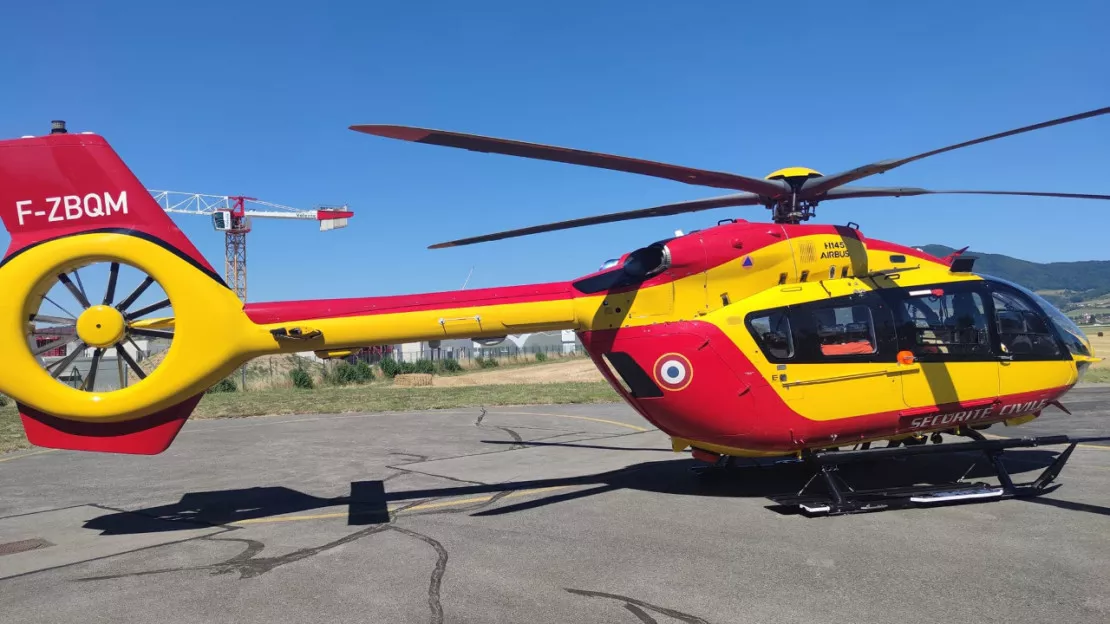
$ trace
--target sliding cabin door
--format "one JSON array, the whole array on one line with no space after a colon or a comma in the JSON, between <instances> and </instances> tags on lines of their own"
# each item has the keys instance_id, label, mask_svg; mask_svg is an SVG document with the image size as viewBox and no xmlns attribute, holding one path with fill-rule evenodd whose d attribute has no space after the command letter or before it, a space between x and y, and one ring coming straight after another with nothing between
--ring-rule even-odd
<instances>
[{"instance_id":1,"label":"sliding cabin door","mask_svg":"<svg viewBox=\"0 0 1110 624\"><path fill-rule=\"evenodd\" d=\"M895 327L891 310L879 297L864 293L753 313L749 318L749 326L770 362L778 367L771 383L790 407L805 418L823 421L896 411L902 407L900 383L897 376L891 373L895 357Z\"/></svg>"},{"instance_id":2,"label":"sliding cabin door","mask_svg":"<svg viewBox=\"0 0 1110 624\"><path fill-rule=\"evenodd\" d=\"M984 408L995 404L999 397L999 359L991 332L990 293L984 282L966 282L957 284L944 284L933 288L911 289L886 294L898 318L899 350L913 353L914 363L902 366L901 381L906 416L927 416L934 413Z\"/></svg>"}]
</instances>

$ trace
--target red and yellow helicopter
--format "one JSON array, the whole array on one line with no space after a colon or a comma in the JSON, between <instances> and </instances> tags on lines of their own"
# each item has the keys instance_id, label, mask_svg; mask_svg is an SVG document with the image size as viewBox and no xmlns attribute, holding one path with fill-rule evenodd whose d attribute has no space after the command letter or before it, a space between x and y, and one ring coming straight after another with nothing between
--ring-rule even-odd
<instances>
[{"instance_id":1,"label":"red and yellow helicopter","mask_svg":"<svg viewBox=\"0 0 1110 624\"><path fill-rule=\"evenodd\" d=\"M402 140L617 170L739 193L531 227L433 245L449 247L590 225L736 206L764 206L772 212L769 223L726 219L709 228L651 243L572 281L413 295L243 304L173 223L102 136L64 132L0 141L0 210L12 242L0 265L0 360L5 362L0 391L16 399L29 442L43 447L151 455L166 450L205 390L253 357L304 350L338 358L362 346L454 338L487 338L535 331L574 330L606 379L630 406L673 440L673 448L722 467L734 457L800 457L820 467L829 492L793 500L811 511L854 511L888 504L840 490L831 471L838 464L882 455L979 449L995 460L1003 486L915 488L900 499L918 503L966 498L1014 496L1042 490L1057 474L1076 442L1065 437L987 440L978 431L995 423L1021 424L1058 402L1096 358L1083 332L1045 300L1022 286L972 272L974 259L957 253L941 259L909 247L865 237L857 226L806 225L819 203L839 199L937 194L1023 195L1106 200L1110 195L853 186L854 182L930 156L1021 133L1110 113L1110 106L897 159L880 161L831 175L795 166L758 178L538 144L402 126L356 125L355 131ZM1014 486L996 458L1005 447L1074 443L1034 484ZM143 371L126 348L137 339L170 340L165 357L153 371ZM58 376L82 354L92 354L88 375L75 387L59 381ZM96 265L108 281L103 291L87 289L79 273ZM970 442L927 445L943 432L970 437ZM119 389L97 390L97 377L119 374ZM116 371L97 370L114 353ZM60 305L57 292L73 297Z\"/></svg>"}]
</instances>

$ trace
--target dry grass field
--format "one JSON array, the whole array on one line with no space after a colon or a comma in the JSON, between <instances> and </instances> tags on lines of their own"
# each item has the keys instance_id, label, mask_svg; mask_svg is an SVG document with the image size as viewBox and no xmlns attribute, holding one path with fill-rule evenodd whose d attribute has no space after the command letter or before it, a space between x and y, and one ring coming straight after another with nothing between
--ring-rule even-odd
<instances>
[{"instance_id":1,"label":"dry grass field","mask_svg":"<svg viewBox=\"0 0 1110 624\"><path fill-rule=\"evenodd\" d=\"M1083 329L1091 342L1095 356L1105 358L1104 360L1093 365L1084 377L1083 382L1110 383L1110 327L1104 328L1083 328ZM1104 332L1102 337L1097 336L1099 331Z\"/></svg>"},{"instance_id":2,"label":"dry grass field","mask_svg":"<svg viewBox=\"0 0 1110 624\"><path fill-rule=\"evenodd\" d=\"M433 386L447 387L512 384L537 384L571 382L604 382L603 378L591 359L584 358L576 358L540 365L501 368L448 376L437 376L433 378Z\"/></svg>"}]
</instances>

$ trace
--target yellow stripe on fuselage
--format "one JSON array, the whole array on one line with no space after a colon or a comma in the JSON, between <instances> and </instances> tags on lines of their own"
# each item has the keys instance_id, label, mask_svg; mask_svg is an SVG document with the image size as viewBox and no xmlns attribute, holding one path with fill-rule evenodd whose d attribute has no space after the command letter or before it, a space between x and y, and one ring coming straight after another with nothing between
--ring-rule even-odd
<instances>
[{"instance_id":1,"label":"yellow stripe on fuselage","mask_svg":"<svg viewBox=\"0 0 1110 624\"><path fill-rule=\"evenodd\" d=\"M859 241L831 235L816 235L793 240L799 262L800 271L808 272L807 280L769 288L738 303L710 314L704 320L716 325L746 354L760 374L784 402L803 417L819 422L901 410L908 406L903 396L903 376L919 374L920 365L902 366L894 362L809 363L780 365L769 362L745 325L745 318L752 311L795 305L874 291L881 288L904 287L941 282L979 281L976 275L950 273L947 266L909 256L906 263L890 263L890 253L864 249ZM942 365L963 384L959 397L962 401L997 396L997 377L992 367L987 377L978 374L967 375L960 367L977 366L981 363L948 363ZM846 266L850 275L902 269L899 274L881 274L874 277L841 277Z\"/></svg>"}]
</instances>

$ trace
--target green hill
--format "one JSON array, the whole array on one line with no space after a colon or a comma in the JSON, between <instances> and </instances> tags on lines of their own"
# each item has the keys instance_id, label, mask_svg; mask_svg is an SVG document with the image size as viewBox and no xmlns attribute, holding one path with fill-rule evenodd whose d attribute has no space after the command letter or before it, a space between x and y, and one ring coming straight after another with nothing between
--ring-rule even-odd
<instances>
[{"instance_id":1,"label":"green hill","mask_svg":"<svg viewBox=\"0 0 1110 624\"><path fill-rule=\"evenodd\" d=\"M1040 292L1056 304L1076 303L1104 298L1110 293L1110 261L1092 261L1037 263L1005 255L980 253L969 249L964 255L977 257L973 271L1013 281ZM917 247L926 252L942 258L956 250L952 247L932 244Z\"/></svg>"}]
</instances>

